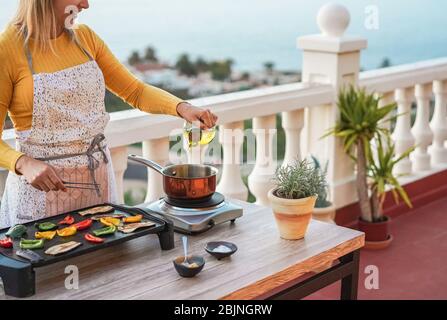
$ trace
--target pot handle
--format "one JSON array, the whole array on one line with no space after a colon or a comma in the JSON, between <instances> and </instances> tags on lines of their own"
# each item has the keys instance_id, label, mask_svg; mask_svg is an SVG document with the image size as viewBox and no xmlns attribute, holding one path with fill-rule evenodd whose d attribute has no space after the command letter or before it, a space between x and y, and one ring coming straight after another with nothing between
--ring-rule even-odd
<instances>
[{"instance_id":1,"label":"pot handle","mask_svg":"<svg viewBox=\"0 0 447 320\"><path fill-rule=\"evenodd\" d=\"M160 165L157 163L153 161L136 155L130 154L128 155L128 159L145 165L153 169L163 175L164 175L163 170L164 168Z\"/></svg>"}]
</instances>

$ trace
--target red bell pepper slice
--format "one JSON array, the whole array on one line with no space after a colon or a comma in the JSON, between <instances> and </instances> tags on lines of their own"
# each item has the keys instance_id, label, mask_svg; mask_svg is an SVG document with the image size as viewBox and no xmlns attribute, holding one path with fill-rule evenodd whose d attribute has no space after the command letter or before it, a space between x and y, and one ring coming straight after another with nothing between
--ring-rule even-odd
<instances>
[{"instance_id":1,"label":"red bell pepper slice","mask_svg":"<svg viewBox=\"0 0 447 320\"><path fill-rule=\"evenodd\" d=\"M7 238L0 240L0 247L7 248L11 248L13 247L13 243L12 239L8 237L9 238Z\"/></svg>"},{"instance_id":2,"label":"red bell pepper slice","mask_svg":"<svg viewBox=\"0 0 447 320\"><path fill-rule=\"evenodd\" d=\"M84 236L87 241L94 243L100 243L104 242L104 239L97 237L94 236L88 233L86 234L84 235L86 236Z\"/></svg>"},{"instance_id":3,"label":"red bell pepper slice","mask_svg":"<svg viewBox=\"0 0 447 320\"><path fill-rule=\"evenodd\" d=\"M72 225L77 228L78 231L87 229L88 228L92 225L93 222L92 219L87 219Z\"/></svg>"},{"instance_id":4,"label":"red bell pepper slice","mask_svg":"<svg viewBox=\"0 0 447 320\"><path fill-rule=\"evenodd\" d=\"M67 215L63 220L58 223L60 225L69 225L73 224L75 220L74 219L71 215Z\"/></svg>"}]
</instances>

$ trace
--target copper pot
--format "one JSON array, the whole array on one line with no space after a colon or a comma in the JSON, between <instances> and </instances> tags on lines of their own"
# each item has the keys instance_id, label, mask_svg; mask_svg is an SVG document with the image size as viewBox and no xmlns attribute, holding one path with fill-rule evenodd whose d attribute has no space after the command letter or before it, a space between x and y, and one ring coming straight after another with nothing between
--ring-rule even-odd
<instances>
[{"instance_id":1,"label":"copper pot","mask_svg":"<svg viewBox=\"0 0 447 320\"><path fill-rule=\"evenodd\" d=\"M164 167L153 161L136 155L129 155L128 159L145 165L155 170L163 175L163 187L166 194L170 199L179 200L207 200L215 193L216 187L217 174L218 170L212 166L204 165L187 164L181 165L171 165Z\"/></svg>"}]
</instances>

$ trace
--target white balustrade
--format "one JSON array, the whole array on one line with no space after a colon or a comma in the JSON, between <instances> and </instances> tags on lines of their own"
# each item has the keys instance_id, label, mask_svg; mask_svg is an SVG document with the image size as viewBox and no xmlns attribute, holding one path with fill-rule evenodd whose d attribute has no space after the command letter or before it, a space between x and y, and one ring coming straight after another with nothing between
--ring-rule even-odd
<instances>
[{"instance_id":1,"label":"white balustrade","mask_svg":"<svg viewBox=\"0 0 447 320\"><path fill-rule=\"evenodd\" d=\"M242 121L224 124L220 126L219 137L223 150L223 160L221 176L219 183L217 187L217 191L225 195L226 197L238 199L246 201L248 196L248 190L243 181L241 176L242 154L242 147L244 140L244 122Z\"/></svg>"},{"instance_id":2,"label":"white balustrade","mask_svg":"<svg viewBox=\"0 0 447 320\"><path fill-rule=\"evenodd\" d=\"M404 88L400 88L395 90L395 97L398 107L397 112L400 116L396 119L396 126L392 136L395 145L396 157L398 157L414 145L415 140L411 132L411 106L413 95L411 90ZM412 164L409 157L406 157L396 164L395 169L395 174L410 174L412 171Z\"/></svg>"},{"instance_id":3,"label":"white balustrade","mask_svg":"<svg viewBox=\"0 0 447 320\"><path fill-rule=\"evenodd\" d=\"M154 161L162 166L168 165L169 155L169 138L167 137L165 138L155 139L143 141L143 157ZM148 202L156 200L165 195L163 188L163 176L159 173L151 168L147 168L148 172L147 191L145 202Z\"/></svg>"},{"instance_id":4,"label":"white balustrade","mask_svg":"<svg viewBox=\"0 0 447 320\"><path fill-rule=\"evenodd\" d=\"M416 148L412 155L413 167L414 171L423 171L431 169L430 160L430 156L427 151L433 140L433 134L429 124L430 120L430 109L431 85L427 84L419 84L415 86L415 96L417 103L417 113L415 122L411 131L415 138Z\"/></svg>"},{"instance_id":5,"label":"white balustrade","mask_svg":"<svg viewBox=\"0 0 447 320\"><path fill-rule=\"evenodd\" d=\"M434 112L430 126L432 130L434 135L433 144L431 148L432 164L435 165L445 163L447 163L447 150L445 146L445 142L447 138L447 82L446 80L443 81L433 81L433 91L435 95L435 107Z\"/></svg>"},{"instance_id":6,"label":"white balustrade","mask_svg":"<svg viewBox=\"0 0 447 320\"><path fill-rule=\"evenodd\" d=\"M124 178L124 172L126 171L128 164L128 150L127 146L117 147L111 148L110 152L112 160L113 168L115 176L118 198L118 203L124 203L124 184L123 186Z\"/></svg>"},{"instance_id":7,"label":"white balustrade","mask_svg":"<svg viewBox=\"0 0 447 320\"><path fill-rule=\"evenodd\" d=\"M292 164L296 159L301 160L301 132L304 126L304 110L302 109L282 113L282 126L285 132L286 143L285 150L285 154L284 158L283 165Z\"/></svg>"},{"instance_id":8,"label":"white balustrade","mask_svg":"<svg viewBox=\"0 0 447 320\"><path fill-rule=\"evenodd\" d=\"M267 195L269 190L275 185L273 180L276 168L276 159L274 159L273 150L273 141L276 131L276 114L272 115L263 117L255 117L253 120L253 132L256 137L256 160L254 168L248 178L248 185L251 192L256 198L256 204L269 206L269 201Z\"/></svg>"}]
</instances>

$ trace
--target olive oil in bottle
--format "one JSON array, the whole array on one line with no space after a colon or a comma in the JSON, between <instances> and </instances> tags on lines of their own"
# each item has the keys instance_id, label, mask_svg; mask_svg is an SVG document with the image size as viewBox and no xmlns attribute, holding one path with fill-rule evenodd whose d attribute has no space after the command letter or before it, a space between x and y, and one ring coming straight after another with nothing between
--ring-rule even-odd
<instances>
[{"instance_id":1,"label":"olive oil in bottle","mask_svg":"<svg viewBox=\"0 0 447 320\"><path fill-rule=\"evenodd\" d=\"M214 138L216 134L216 127L208 129L200 129L200 127L195 126L189 122L185 122L183 132L189 148L194 147L200 145L205 145L210 143Z\"/></svg>"}]
</instances>

